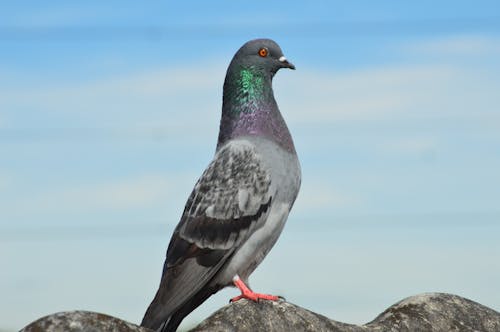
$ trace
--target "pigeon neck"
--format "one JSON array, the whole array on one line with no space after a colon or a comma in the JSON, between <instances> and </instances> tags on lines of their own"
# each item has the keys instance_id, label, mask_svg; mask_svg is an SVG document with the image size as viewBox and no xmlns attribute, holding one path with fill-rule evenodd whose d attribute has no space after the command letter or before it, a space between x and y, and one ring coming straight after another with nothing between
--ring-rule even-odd
<instances>
[{"instance_id":1,"label":"pigeon neck","mask_svg":"<svg viewBox=\"0 0 500 332\"><path fill-rule=\"evenodd\" d=\"M246 136L256 136L265 137L274 141L291 153L295 153L295 149L291 136L274 98L272 87L272 79L273 73L268 73L253 67L241 67L236 70L231 65L228 70L224 84L222 113L217 150L229 140L237 137Z\"/></svg>"}]
</instances>

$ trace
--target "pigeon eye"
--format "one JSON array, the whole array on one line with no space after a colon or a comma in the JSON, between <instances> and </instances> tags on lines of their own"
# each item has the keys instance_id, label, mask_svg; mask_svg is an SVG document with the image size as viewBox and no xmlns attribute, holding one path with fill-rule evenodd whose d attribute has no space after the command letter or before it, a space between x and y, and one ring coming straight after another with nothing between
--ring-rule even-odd
<instances>
[{"instance_id":1,"label":"pigeon eye","mask_svg":"<svg viewBox=\"0 0 500 332\"><path fill-rule=\"evenodd\" d=\"M258 52L259 56L264 57L266 57L268 54L268 49L266 48L261 48Z\"/></svg>"}]
</instances>

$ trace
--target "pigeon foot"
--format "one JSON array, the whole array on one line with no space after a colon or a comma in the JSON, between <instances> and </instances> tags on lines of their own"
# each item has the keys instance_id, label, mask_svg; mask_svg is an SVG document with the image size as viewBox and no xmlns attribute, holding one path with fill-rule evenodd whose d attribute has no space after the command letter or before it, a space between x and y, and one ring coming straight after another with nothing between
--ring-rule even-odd
<instances>
[{"instance_id":1,"label":"pigeon foot","mask_svg":"<svg viewBox=\"0 0 500 332\"><path fill-rule=\"evenodd\" d=\"M270 295L268 294L256 293L249 289L245 284L239 277L237 274L233 279L233 282L236 287L242 292L242 294L238 296L231 299L230 302L234 302L244 298L247 299L257 302L261 299L275 301L277 301L281 298L278 296Z\"/></svg>"}]
</instances>

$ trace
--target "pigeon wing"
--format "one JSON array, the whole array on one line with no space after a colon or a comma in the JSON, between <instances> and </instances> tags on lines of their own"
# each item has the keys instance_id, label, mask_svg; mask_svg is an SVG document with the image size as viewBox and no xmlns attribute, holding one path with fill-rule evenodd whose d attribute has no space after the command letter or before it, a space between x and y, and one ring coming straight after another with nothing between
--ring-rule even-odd
<instances>
[{"instance_id":1,"label":"pigeon wing","mask_svg":"<svg viewBox=\"0 0 500 332\"><path fill-rule=\"evenodd\" d=\"M265 222L272 200L270 174L263 165L259 156L252 145L239 141L228 143L217 152L215 157L196 184L187 202L181 220L175 230L169 245L160 287L143 320L143 326L157 328L171 316L213 278L238 246L247 239L250 234Z\"/></svg>"}]
</instances>

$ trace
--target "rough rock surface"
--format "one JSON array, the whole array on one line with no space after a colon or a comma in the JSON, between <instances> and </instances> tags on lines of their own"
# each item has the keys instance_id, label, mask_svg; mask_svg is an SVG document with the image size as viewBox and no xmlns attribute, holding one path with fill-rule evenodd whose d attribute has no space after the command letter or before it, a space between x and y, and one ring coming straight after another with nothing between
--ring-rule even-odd
<instances>
[{"instance_id":1,"label":"rough rock surface","mask_svg":"<svg viewBox=\"0 0 500 332\"><path fill-rule=\"evenodd\" d=\"M262 331L320 331L349 332L366 331L358 326L346 324L334 321L324 316L320 315L287 302L282 301L278 302L264 301L257 303L245 300L241 300L224 307L213 314L190 332L225 331L239 332Z\"/></svg>"},{"instance_id":2,"label":"rough rock surface","mask_svg":"<svg viewBox=\"0 0 500 332\"><path fill-rule=\"evenodd\" d=\"M368 331L389 331L393 332L418 331L469 331L500 332L500 313L478 303L455 295L439 293L428 293L407 298L397 303L386 310L371 322L365 325Z\"/></svg>"},{"instance_id":3,"label":"rough rock surface","mask_svg":"<svg viewBox=\"0 0 500 332\"><path fill-rule=\"evenodd\" d=\"M312 331L355 332L413 332L417 331L436 332L459 332L463 331L500 332L500 313L470 300L455 295L439 293L428 293L407 298L390 307L371 322L361 326L341 323L286 302L270 302L254 303L246 301L239 301L230 305L223 307L192 330L192 332L225 331L237 332L258 331Z\"/></svg>"},{"instance_id":4,"label":"rough rock surface","mask_svg":"<svg viewBox=\"0 0 500 332\"><path fill-rule=\"evenodd\" d=\"M439 293L430 293L410 297L397 303L386 310L371 322L361 326L341 323L284 301L277 302L265 301L258 303L242 300L224 307L213 314L192 330L192 332L211 332L215 331L224 332L275 331L302 331L363 332L413 332L417 331L436 332L470 332L474 331L487 332L500 332L500 313L475 302L455 295ZM49 331L58 332L67 331L71 332L90 331L150 332L152 331L104 314L82 311L71 311L58 313L41 318L24 328L21 332L30 332Z\"/></svg>"},{"instance_id":5,"label":"rough rock surface","mask_svg":"<svg viewBox=\"0 0 500 332\"><path fill-rule=\"evenodd\" d=\"M143 328L136 325L108 315L86 311L68 311L66 312L60 312L43 317L33 322L21 330L20 332L99 332L151 332L150 329Z\"/></svg>"}]
</instances>

